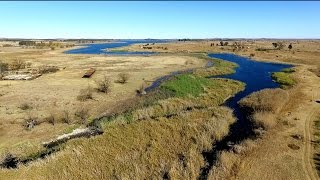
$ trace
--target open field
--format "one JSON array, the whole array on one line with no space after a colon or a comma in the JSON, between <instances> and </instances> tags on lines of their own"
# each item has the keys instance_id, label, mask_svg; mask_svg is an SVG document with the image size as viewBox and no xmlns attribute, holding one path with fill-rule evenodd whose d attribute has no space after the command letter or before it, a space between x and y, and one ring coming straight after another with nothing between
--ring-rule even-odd
<instances>
[{"instance_id":1,"label":"open field","mask_svg":"<svg viewBox=\"0 0 320 180\"><path fill-rule=\"evenodd\" d=\"M85 102L93 109L97 109L98 104L109 105L110 108L118 102L122 100L127 103L133 103L125 113L119 113L114 116L102 118L100 122L105 132L102 136L90 139L82 139L74 140L66 144L66 148L44 161L40 160L29 165L20 167L18 171L6 170L0 170L1 177L11 179L19 179L23 178L32 179L67 179L71 177L82 179L95 178L103 178L107 179L118 178L134 178L138 176L148 178L155 177L159 178L163 177L195 179L199 174L200 169L205 165L201 152L212 148L212 143L221 139L227 134L229 125L235 121L230 109L219 106L228 97L243 89L244 84L233 80L217 79L207 79L195 74L185 74L172 78L160 86L159 91L146 97L136 97L134 92L142 83L143 78L147 80L178 69L180 70L198 67L203 67L205 63L204 59L191 56L180 56L166 55L164 56L140 57L90 57L82 56L81 63L64 62L74 69L74 77L67 80L71 82L69 88L78 84L70 93L70 101L74 102L76 98L75 89L80 90L79 84L85 86L90 82L84 80L83 84L79 83L81 79L77 79L80 75L80 65L87 67L96 67L98 71L94 76L105 73L112 78L120 72L127 72L130 66L130 78L127 84L115 84L109 94L94 94L97 102ZM162 97L158 100L150 96L167 93L169 96ZM57 76L67 68L49 76L64 78L67 74ZM134 106L135 102L148 101L144 106ZM28 82L36 84L37 80L45 79L46 75ZM57 59L61 59L63 55L56 54ZM132 101L124 101L131 97L135 99ZM110 61L117 62L109 67ZM97 167L107 167L97 171ZM72 55L74 60L80 57ZM102 98L107 98L105 103ZM220 66L225 69L228 66ZM155 99L152 103L149 99Z\"/></svg>"},{"instance_id":2,"label":"open field","mask_svg":"<svg viewBox=\"0 0 320 180\"><path fill-rule=\"evenodd\" d=\"M0 81L0 115L1 119L0 126L1 130L0 145L0 154L10 151L20 154L39 148L40 143L62 133L67 129L74 127L74 124L79 124L80 119L74 115L76 111L81 110L84 106L88 111L88 120L106 111L115 105L119 101L136 96L135 90L139 88L143 83L149 84L155 79L160 76L165 75L173 71L199 67L203 67L207 61L193 57L185 56L157 56L149 57L137 56L129 57L125 56L121 57L114 57L87 55L67 55L62 53L65 49L52 50L46 49L23 49L19 47L3 47L1 51L0 59L4 62L11 62L17 59L32 63L30 67L37 67L44 65L57 66L60 70L54 73L45 74L40 77L33 80L25 81ZM97 87L95 81L101 79L105 74L111 81L111 91L107 94L98 92L93 90L92 95L92 99L81 101L77 100L80 90L89 86L93 89ZM44 123L42 123L29 131L22 126L27 118L32 118ZM118 78L118 74L122 72L129 73L129 80L126 84L114 83ZM96 68L96 73L89 79L85 79L81 78L85 71L90 68ZM60 122L64 113L68 113L70 124ZM54 126L45 120L53 115L56 122Z\"/></svg>"}]
</instances>

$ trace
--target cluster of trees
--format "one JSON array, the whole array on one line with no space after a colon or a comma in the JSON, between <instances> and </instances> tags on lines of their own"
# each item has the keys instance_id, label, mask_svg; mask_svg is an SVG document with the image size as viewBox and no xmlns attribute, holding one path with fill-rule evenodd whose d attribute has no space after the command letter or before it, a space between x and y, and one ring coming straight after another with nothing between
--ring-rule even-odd
<instances>
[{"instance_id":1,"label":"cluster of trees","mask_svg":"<svg viewBox=\"0 0 320 180\"><path fill-rule=\"evenodd\" d=\"M27 46L35 46L36 44L36 42L34 41L19 41L19 45L22 46L22 45Z\"/></svg>"},{"instance_id":2,"label":"cluster of trees","mask_svg":"<svg viewBox=\"0 0 320 180\"><path fill-rule=\"evenodd\" d=\"M220 41L220 45L223 46L228 46L228 42L226 42Z\"/></svg>"},{"instance_id":3,"label":"cluster of trees","mask_svg":"<svg viewBox=\"0 0 320 180\"><path fill-rule=\"evenodd\" d=\"M272 44L275 49L282 50L285 46L286 45L282 42L276 42L272 43ZM288 49L291 50L293 47L291 43L288 45Z\"/></svg>"},{"instance_id":4,"label":"cluster of trees","mask_svg":"<svg viewBox=\"0 0 320 180\"><path fill-rule=\"evenodd\" d=\"M187 41L191 41L192 40L186 38L184 39L178 39L178 41L185 41L183 42Z\"/></svg>"},{"instance_id":5,"label":"cluster of trees","mask_svg":"<svg viewBox=\"0 0 320 180\"><path fill-rule=\"evenodd\" d=\"M21 46L34 46L38 48L42 48L47 47L51 48L53 50L57 47L63 48L68 47L72 47L75 45L73 44L66 44L57 42L49 41L48 43L46 42L40 41L42 42L30 41L20 41L19 44Z\"/></svg>"}]
</instances>

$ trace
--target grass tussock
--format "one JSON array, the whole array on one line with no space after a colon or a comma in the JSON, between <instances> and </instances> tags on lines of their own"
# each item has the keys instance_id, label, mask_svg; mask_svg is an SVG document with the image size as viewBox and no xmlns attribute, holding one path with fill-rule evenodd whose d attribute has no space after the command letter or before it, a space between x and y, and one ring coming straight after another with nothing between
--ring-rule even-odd
<instances>
[{"instance_id":1,"label":"grass tussock","mask_svg":"<svg viewBox=\"0 0 320 180\"><path fill-rule=\"evenodd\" d=\"M266 130L267 130L275 126L277 123L276 119L274 115L282 109L288 100L289 98L289 93L284 90L278 88L276 89L266 89L256 92L253 93L239 101L239 105L251 115L252 120L257 127L261 127Z\"/></svg>"},{"instance_id":2,"label":"grass tussock","mask_svg":"<svg viewBox=\"0 0 320 180\"><path fill-rule=\"evenodd\" d=\"M29 110L33 108L31 104L27 102L25 102L23 103L18 107L22 110Z\"/></svg>"},{"instance_id":3,"label":"grass tussock","mask_svg":"<svg viewBox=\"0 0 320 180\"><path fill-rule=\"evenodd\" d=\"M119 73L118 76L118 80L115 82L123 84L127 83L130 77L128 73Z\"/></svg>"}]
</instances>

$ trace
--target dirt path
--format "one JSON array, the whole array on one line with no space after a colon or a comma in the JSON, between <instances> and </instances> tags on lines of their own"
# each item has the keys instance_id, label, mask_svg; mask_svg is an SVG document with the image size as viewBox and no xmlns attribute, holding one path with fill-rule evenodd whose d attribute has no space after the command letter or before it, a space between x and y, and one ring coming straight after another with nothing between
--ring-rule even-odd
<instances>
[{"instance_id":1,"label":"dirt path","mask_svg":"<svg viewBox=\"0 0 320 180\"><path fill-rule=\"evenodd\" d=\"M320 87L319 78L312 73L308 72L310 73L303 73L306 74L310 74L306 77L303 77L305 85L304 92L311 100L309 107L310 111L308 113L307 117L305 118L304 131L304 138L303 159L303 167L305 171L307 177L312 180L319 179L319 177L316 168L315 168L313 159L314 155L314 151L312 142L313 138L313 126L316 116L319 112L320 106L320 104L315 102L315 100L320 99L319 93L320 89ZM306 72L308 68L304 67L303 71ZM308 112L303 112L306 113Z\"/></svg>"},{"instance_id":2,"label":"dirt path","mask_svg":"<svg viewBox=\"0 0 320 180\"><path fill-rule=\"evenodd\" d=\"M313 135L312 131L314 119L316 114L317 114L318 107L315 107L307 118L306 117L305 125L304 138L305 136L304 147L304 156L303 160L304 166L306 173L309 177L309 179L314 180L319 179L318 175L314 166L313 157L312 137Z\"/></svg>"}]
</instances>

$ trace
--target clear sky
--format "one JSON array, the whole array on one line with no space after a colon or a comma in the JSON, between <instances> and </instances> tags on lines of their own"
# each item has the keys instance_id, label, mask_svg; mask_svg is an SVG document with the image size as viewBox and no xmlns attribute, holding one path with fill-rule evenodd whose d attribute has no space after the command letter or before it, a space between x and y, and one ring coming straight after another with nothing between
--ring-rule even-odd
<instances>
[{"instance_id":1,"label":"clear sky","mask_svg":"<svg viewBox=\"0 0 320 180\"><path fill-rule=\"evenodd\" d=\"M320 2L0 2L0 37L17 38L134 38L320 38Z\"/></svg>"}]
</instances>

